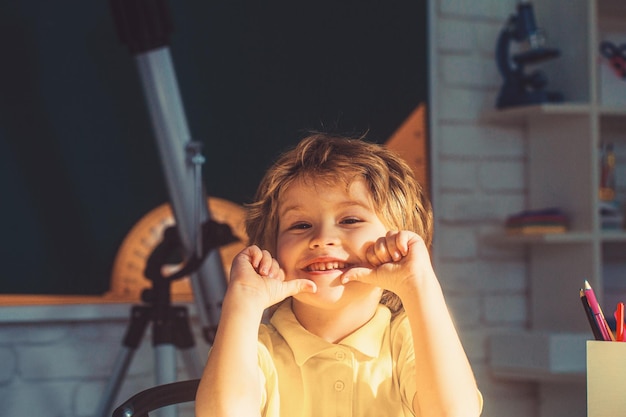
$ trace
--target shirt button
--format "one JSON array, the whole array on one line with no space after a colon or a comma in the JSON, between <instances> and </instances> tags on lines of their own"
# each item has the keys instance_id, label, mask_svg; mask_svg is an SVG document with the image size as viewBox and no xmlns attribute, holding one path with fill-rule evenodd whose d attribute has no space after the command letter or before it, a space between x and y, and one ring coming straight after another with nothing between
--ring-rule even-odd
<instances>
[{"instance_id":1,"label":"shirt button","mask_svg":"<svg viewBox=\"0 0 626 417\"><path fill-rule=\"evenodd\" d=\"M336 352L336 359L339 361L341 361L345 359L345 352L341 351L337 351L339 352Z\"/></svg>"},{"instance_id":2,"label":"shirt button","mask_svg":"<svg viewBox=\"0 0 626 417\"><path fill-rule=\"evenodd\" d=\"M335 382L334 387L336 391L341 391L345 388L345 384L341 381L339 380Z\"/></svg>"}]
</instances>

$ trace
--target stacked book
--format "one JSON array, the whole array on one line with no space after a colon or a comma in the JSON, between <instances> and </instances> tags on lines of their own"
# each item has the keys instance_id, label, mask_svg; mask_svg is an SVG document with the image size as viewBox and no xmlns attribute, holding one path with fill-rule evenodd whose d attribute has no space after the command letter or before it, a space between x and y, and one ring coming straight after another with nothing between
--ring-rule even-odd
<instances>
[{"instance_id":1,"label":"stacked book","mask_svg":"<svg viewBox=\"0 0 626 417\"><path fill-rule=\"evenodd\" d=\"M564 233L568 228L568 216L558 208L547 208L538 210L526 210L512 215L507 218L505 225L507 233L512 234L535 234L558 233Z\"/></svg>"},{"instance_id":2,"label":"stacked book","mask_svg":"<svg viewBox=\"0 0 626 417\"><path fill-rule=\"evenodd\" d=\"M619 204L615 201L600 201L600 210L601 226L603 230L618 230L623 228L624 223L624 219Z\"/></svg>"}]
</instances>

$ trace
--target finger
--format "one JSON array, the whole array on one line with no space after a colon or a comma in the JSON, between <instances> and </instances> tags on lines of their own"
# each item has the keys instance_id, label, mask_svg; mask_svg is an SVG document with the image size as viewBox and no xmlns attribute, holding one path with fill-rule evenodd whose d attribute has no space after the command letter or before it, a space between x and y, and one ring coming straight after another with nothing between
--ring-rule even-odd
<instances>
[{"instance_id":1,"label":"finger","mask_svg":"<svg viewBox=\"0 0 626 417\"><path fill-rule=\"evenodd\" d=\"M393 238L386 236L378 239L370 246L366 252L366 258L371 265L375 266L379 266L385 263L392 262L393 260L392 254L389 248L389 243Z\"/></svg>"},{"instance_id":2,"label":"finger","mask_svg":"<svg viewBox=\"0 0 626 417\"><path fill-rule=\"evenodd\" d=\"M261 249L257 246L253 245L248 247L243 251L244 254L248 256L250 264L256 269L258 269L260 263L263 257L263 253Z\"/></svg>"},{"instance_id":3,"label":"finger","mask_svg":"<svg viewBox=\"0 0 626 417\"><path fill-rule=\"evenodd\" d=\"M407 256L409 251L409 244L412 240L417 239L423 243L423 239L417 234L405 231L403 231L397 234L396 243L398 251L400 252L402 256Z\"/></svg>"},{"instance_id":4,"label":"finger","mask_svg":"<svg viewBox=\"0 0 626 417\"><path fill-rule=\"evenodd\" d=\"M302 293L315 293L317 290L317 286L313 281L305 279L295 279L283 282L283 287L286 293L284 298Z\"/></svg>"},{"instance_id":5,"label":"finger","mask_svg":"<svg viewBox=\"0 0 626 417\"><path fill-rule=\"evenodd\" d=\"M373 244L366 249L365 257L369 264L375 267L379 266L386 261L380 257L385 255L386 249L384 243L381 239L377 239Z\"/></svg>"},{"instance_id":6,"label":"finger","mask_svg":"<svg viewBox=\"0 0 626 417\"><path fill-rule=\"evenodd\" d=\"M393 261L398 261L403 258L402 243L402 233L395 231L391 231L387 233L386 238L387 250L392 260Z\"/></svg>"},{"instance_id":7,"label":"finger","mask_svg":"<svg viewBox=\"0 0 626 417\"><path fill-rule=\"evenodd\" d=\"M281 281L284 281L285 276L283 271L278 262L276 259L272 259L272 262L269 271L267 275L268 277L277 279Z\"/></svg>"},{"instance_id":8,"label":"finger","mask_svg":"<svg viewBox=\"0 0 626 417\"><path fill-rule=\"evenodd\" d=\"M369 282L373 282L372 273L373 269L362 267L357 267L353 268L344 273L341 279L342 284L346 284L353 281Z\"/></svg>"},{"instance_id":9,"label":"finger","mask_svg":"<svg viewBox=\"0 0 626 417\"><path fill-rule=\"evenodd\" d=\"M381 264L390 262L393 260L389 246L390 240L388 237L384 237L377 240L374 246L375 253Z\"/></svg>"},{"instance_id":10,"label":"finger","mask_svg":"<svg viewBox=\"0 0 626 417\"><path fill-rule=\"evenodd\" d=\"M276 270L276 265L274 265L275 261L271 255L268 250L261 250L261 257L258 264L257 271L260 275L265 276L269 276L272 269Z\"/></svg>"}]
</instances>

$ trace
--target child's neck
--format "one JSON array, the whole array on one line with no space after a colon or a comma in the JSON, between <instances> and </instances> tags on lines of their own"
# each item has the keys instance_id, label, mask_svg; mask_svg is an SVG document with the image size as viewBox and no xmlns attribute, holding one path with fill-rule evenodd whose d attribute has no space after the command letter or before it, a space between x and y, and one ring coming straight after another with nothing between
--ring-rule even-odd
<instances>
[{"instance_id":1,"label":"child's neck","mask_svg":"<svg viewBox=\"0 0 626 417\"><path fill-rule=\"evenodd\" d=\"M337 343L363 326L373 317L379 304L378 299L373 302L370 300L365 300L357 305L353 304L345 308L331 309L322 309L309 306L299 303L295 300L292 300L292 309L300 324L309 332L331 343Z\"/></svg>"}]
</instances>

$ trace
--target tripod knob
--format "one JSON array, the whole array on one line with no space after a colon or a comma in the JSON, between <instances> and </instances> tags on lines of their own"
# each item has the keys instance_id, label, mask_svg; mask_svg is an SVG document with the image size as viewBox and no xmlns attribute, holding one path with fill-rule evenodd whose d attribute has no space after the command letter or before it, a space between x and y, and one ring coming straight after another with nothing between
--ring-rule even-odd
<instances>
[{"instance_id":1,"label":"tripod knob","mask_svg":"<svg viewBox=\"0 0 626 417\"><path fill-rule=\"evenodd\" d=\"M141 296L140 297L142 301L148 304L150 304L154 302L155 301L154 292L151 288L146 288L141 292Z\"/></svg>"}]
</instances>

